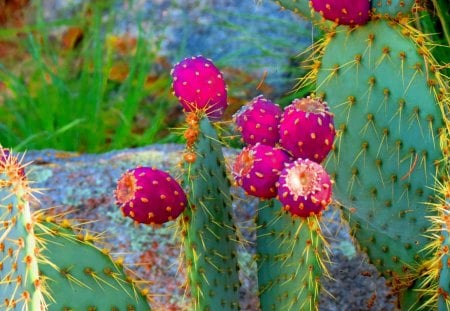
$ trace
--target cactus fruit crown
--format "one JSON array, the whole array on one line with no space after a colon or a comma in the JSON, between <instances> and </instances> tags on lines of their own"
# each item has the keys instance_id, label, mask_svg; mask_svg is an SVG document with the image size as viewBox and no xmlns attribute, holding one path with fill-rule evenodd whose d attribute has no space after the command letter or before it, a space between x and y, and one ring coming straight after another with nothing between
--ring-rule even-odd
<instances>
[{"instance_id":1,"label":"cactus fruit crown","mask_svg":"<svg viewBox=\"0 0 450 311\"><path fill-rule=\"evenodd\" d=\"M308 159L299 159L286 165L285 169L281 173L278 184L278 197L284 208L294 216L308 217L315 214L319 214L330 204L332 191L331 182L329 176L321 165Z\"/></svg>"}]
</instances>

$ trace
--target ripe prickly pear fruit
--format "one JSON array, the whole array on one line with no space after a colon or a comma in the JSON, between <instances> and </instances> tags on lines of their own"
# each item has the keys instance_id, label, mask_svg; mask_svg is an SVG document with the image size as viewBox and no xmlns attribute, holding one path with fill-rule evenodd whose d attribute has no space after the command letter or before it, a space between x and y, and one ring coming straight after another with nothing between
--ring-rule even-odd
<instances>
[{"instance_id":1,"label":"ripe prickly pear fruit","mask_svg":"<svg viewBox=\"0 0 450 311\"><path fill-rule=\"evenodd\" d=\"M334 141L335 133L333 115L329 110L327 103L320 100L307 97L308 98L296 99L290 105L285 108L279 125L280 141L281 146L289 152L296 158L307 158L319 163L327 156L331 149Z\"/></svg>"},{"instance_id":2,"label":"ripe prickly pear fruit","mask_svg":"<svg viewBox=\"0 0 450 311\"><path fill-rule=\"evenodd\" d=\"M315 11L320 13L325 19L333 21L340 25L363 25L367 23L370 17L370 9L371 5L369 0L311 0L310 2L312 6Z\"/></svg>"},{"instance_id":3,"label":"ripe prickly pear fruit","mask_svg":"<svg viewBox=\"0 0 450 311\"><path fill-rule=\"evenodd\" d=\"M249 145L253 145L259 142L266 145L275 146L279 140L279 136L278 127L282 112L282 109L277 105L260 95L256 97L248 104L242 107L234 116L234 120L242 136L243 142Z\"/></svg>"},{"instance_id":4,"label":"ripe prickly pear fruit","mask_svg":"<svg viewBox=\"0 0 450 311\"><path fill-rule=\"evenodd\" d=\"M119 180L115 192L116 203L120 206L124 215L130 217L139 223L150 224L161 224L176 218L184 211L187 203L187 199L184 191L178 182L166 172L154 168L146 167L138 167L124 173Z\"/></svg>"},{"instance_id":5,"label":"ripe prickly pear fruit","mask_svg":"<svg viewBox=\"0 0 450 311\"><path fill-rule=\"evenodd\" d=\"M237 157L233 167L233 174L238 185L242 187L248 194L262 198L274 198L277 194L276 187L275 185L284 166L290 160L288 154L278 147L269 146L258 143L256 145L245 147Z\"/></svg>"},{"instance_id":6,"label":"ripe prickly pear fruit","mask_svg":"<svg viewBox=\"0 0 450 311\"><path fill-rule=\"evenodd\" d=\"M287 164L281 173L278 184L278 197L284 208L286 210L293 215L303 217L307 217L319 213L325 209L331 201L332 187L329 175L321 165L308 159L298 159L291 163Z\"/></svg>"},{"instance_id":7,"label":"ripe prickly pear fruit","mask_svg":"<svg viewBox=\"0 0 450 311\"><path fill-rule=\"evenodd\" d=\"M204 111L210 120L217 120L221 118L227 106L227 91L226 84L221 73L218 68L214 65L212 61L202 56L187 58L175 65L171 72L173 80L172 86L174 91L174 95L178 98L180 103L186 112L195 111Z\"/></svg>"}]
</instances>

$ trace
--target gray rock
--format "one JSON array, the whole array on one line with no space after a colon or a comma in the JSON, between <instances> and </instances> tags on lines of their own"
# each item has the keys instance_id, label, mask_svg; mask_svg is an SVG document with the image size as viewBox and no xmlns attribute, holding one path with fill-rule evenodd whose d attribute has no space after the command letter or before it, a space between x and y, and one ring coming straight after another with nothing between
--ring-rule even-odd
<instances>
[{"instance_id":1,"label":"gray rock","mask_svg":"<svg viewBox=\"0 0 450 311\"><path fill-rule=\"evenodd\" d=\"M123 257L126 265L133 269L137 276L148 281L145 285L153 296L153 309L158 310L183 310L188 308L188 294L185 287L185 271L181 262L181 251L176 222L156 228L135 224L127 218L123 217L114 202L113 192L117 180L123 172L138 165L151 166L166 170L179 178L180 170L179 165L183 146L170 144L171 145L155 145L137 149L116 151L98 155L69 153L52 150L26 152L25 161L34 161L26 169L34 187L44 189L38 196L40 203L33 206L37 209L55 207L55 212L64 213L71 210L67 217L80 219L88 229L103 233L106 243L113 251L114 255ZM326 311L359 310L394 310L388 289L374 267L369 264L366 256L357 251L351 239L346 224L341 221L338 210L328 209L323 218L324 233L330 245L332 263L329 268L332 279L323 279L324 290L321 296L320 310ZM241 264L242 296L241 306L243 310L258 310L256 270L256 266L253 260L255 235L251 225L255 215L256 200L247 196L239 189L233 188L233 193L236 197L234 207L235 218L246 239L251 242L240 247L239 260ZM225 149L226 161L230 164L237 151ZM369 308L370 299L374 304Z\"/></svg>"}]
</instances>

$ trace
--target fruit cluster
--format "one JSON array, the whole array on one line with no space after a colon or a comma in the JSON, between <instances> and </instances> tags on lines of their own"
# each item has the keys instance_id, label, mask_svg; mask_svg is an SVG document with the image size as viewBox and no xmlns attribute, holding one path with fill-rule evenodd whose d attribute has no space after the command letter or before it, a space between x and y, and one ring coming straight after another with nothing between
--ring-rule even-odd
<instances>
[{"instance_id":1,"label":"fruit cluster","mask_svg":"<svg viewBox=\"0 0 450 311\"><path fill-rule=\"evenodd\" d=\"M287 211L296 216L307 217L313 214L318 214L331 202L331 181L324 168L320 164L332 149L335 133L333 114L329 112L327 104L319 99L314 99L309 97L295 100L283 110L279 106L262 96L258 96L238 111L234 116L234 121L242 136L242 140L246 145L237 157L233 167L233 174L237 183L250 195L265 199L277 197Z\"/></svg>"}]
</instances>

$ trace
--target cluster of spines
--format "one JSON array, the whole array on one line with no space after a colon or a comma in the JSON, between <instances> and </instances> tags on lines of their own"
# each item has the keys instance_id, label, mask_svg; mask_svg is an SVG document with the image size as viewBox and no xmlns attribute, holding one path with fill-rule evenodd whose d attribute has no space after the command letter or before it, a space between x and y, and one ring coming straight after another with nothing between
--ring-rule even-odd
<instances>
[{"instance_id":1,"label":"cluster of spines","mask_svg":"<svg viewBox=\"0 0 450 311\"><path fill-rule=\"evenodd\" d=\"M16 156L0 146L0 202L1 224L0 253L2 258L0 262L0 303L3 310L39 310L46 307L41 277L39 276L38 257L39 250L37 238L34 231L34 221L29 204L29 200L33 199L33 192L26 177L23 165Z\"/></svg>"}]
</instances>

